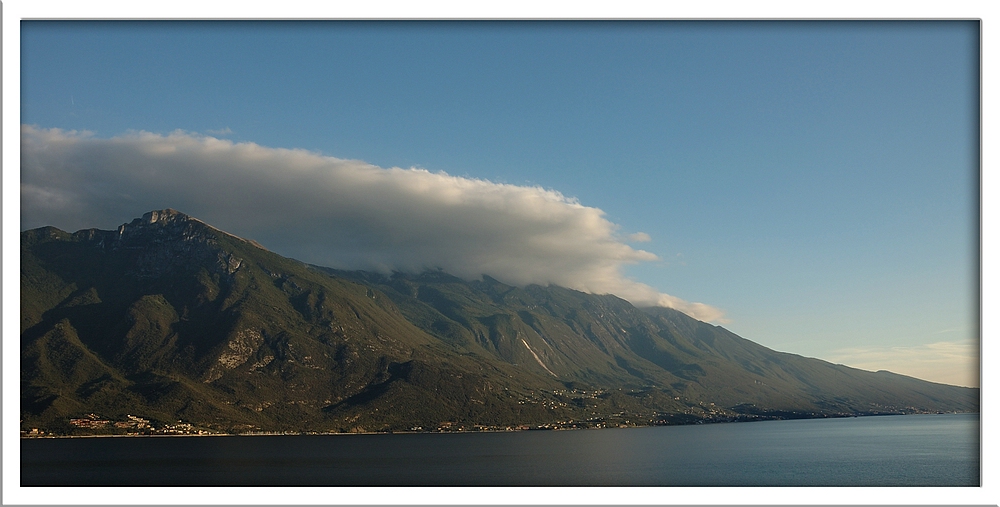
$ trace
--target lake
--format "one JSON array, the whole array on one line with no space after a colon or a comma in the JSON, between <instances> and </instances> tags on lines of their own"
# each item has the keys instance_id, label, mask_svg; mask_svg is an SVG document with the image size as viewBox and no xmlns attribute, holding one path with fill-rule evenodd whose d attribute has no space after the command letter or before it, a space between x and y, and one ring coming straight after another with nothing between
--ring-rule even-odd
<instances>
[{"instance_id":1,"label":"lake","mask_svg":"<svg viewBox=\"0 0 1000 507\"><path fill-rule=\"evenodd\" d=\"M460 485L479 486L974 486L980 485L980 427L978 414L944 414L775 421L615 429L494 433L275 436L158 437L42 439L21 439L21 486L45 485L270 486L388 486Z\"/></svg>"}]
</instances>

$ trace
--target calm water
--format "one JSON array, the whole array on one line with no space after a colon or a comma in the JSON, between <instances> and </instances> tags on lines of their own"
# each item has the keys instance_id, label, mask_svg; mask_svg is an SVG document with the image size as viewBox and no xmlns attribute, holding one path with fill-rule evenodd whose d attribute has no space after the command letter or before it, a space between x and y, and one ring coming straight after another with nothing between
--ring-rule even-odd
<instances>
[{"instance_id":1,"label":"calm water","mask_svg":"<svg viewBox=\"0 0 1000 507\"><path fill-rule=\"evenodd\" d=\"M973 486L979 484L979 416L972 414L948 414L781 421L645 428L501 433L299 436L48 439L21 440L21 485L398 485L402 486L445 485L580 486L584 485L791 486Z\"/></svg>"}]
</instances>

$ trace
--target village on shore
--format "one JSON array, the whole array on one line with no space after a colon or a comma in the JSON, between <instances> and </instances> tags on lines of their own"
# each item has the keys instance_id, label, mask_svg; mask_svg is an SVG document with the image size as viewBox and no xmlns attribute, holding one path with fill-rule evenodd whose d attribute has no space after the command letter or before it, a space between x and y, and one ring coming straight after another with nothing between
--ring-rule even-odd
<instances>
[{"instance_id":1,"label":"village on shore","mask_svg":"<svg viewBox=\"0 0 1000 507\"><path fill-rule=\"evenodd\" d=\"M759 414L738 413L714 408L699 417L686 414L667 414L643 415L621 412L605 417L596 417L583 421L572 420L538 424L500 425L473 424L444 421L433 427L415 426L401 430L367 430L361 427L354 428L349 431L268 431L249 424L226 428L216 428L180 420L169 423L155 423L141 416L128 415L123 419L106 418L94 413L68 419L69 431L48 430L37 428L22 428L20 434L22 438L67 438L133 436L230 436L384 434L433 433L508 432L516 431L621 428L771 420L888 415L899 415L925 412L913 411L877 411L861 414L854 413L828 414L797 412L779 412Z\"/></svg>"}]
</instances>

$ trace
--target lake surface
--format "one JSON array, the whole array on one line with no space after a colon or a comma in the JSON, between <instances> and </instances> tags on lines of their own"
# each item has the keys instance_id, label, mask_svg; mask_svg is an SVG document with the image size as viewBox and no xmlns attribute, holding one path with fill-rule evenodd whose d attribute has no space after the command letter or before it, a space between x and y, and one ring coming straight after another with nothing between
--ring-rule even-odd
<instances>
[{"instance_id":1,"label":"lake surface","mask_svg":"<svg viewBox=\"0 0 1000 507\"><path fill-rule=\"evenodd\" d=\"M980 484L979 414L945 414L778 421L618 429L490 433L292 436L156 437L52 439L21 440L21 485L161 485L304 486L308 485L401 486L442 485L505 486L975 486Z\"/></svg>"}]
</instances>

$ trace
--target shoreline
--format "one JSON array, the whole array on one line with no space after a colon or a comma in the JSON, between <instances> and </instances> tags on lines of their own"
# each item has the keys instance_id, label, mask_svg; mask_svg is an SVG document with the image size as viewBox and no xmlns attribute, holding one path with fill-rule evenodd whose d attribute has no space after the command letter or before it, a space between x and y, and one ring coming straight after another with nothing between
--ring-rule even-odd
<instances>
[{"instance_id":1,"label":"shoreline","mask_svg":"<svg viewBox=\"0 0 1000 507\"><path fill-rule=\"evenodd\" d=\"M869 417L923 415L954 415L967 414L981 416L981 412L928 412L926 413L885 413L842 415L826 415L814 417L781 417L746 420L703 420L689 423L667 424L637 424L613 426L609 427L605 426L550 428L541 427L513 429L456 430L452 431L386 431L340 432L288 431L232 433L152 434L106 434L84 435L20 435L20 440L61 439L112 438L161 438L184 437L253 437L276 436L341 436L364 435L449 434L505 433L537 431L562 431L585 430L625 429L673 426L692 426L709 424L745 423L758 422L800 420L833 419Z\"/></svg>"}]
</instances>

